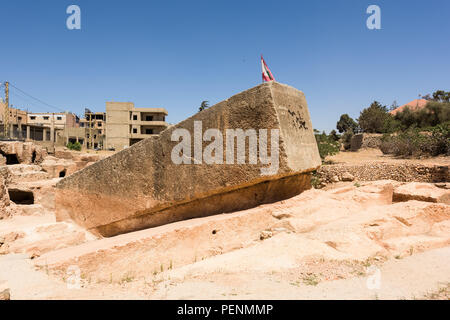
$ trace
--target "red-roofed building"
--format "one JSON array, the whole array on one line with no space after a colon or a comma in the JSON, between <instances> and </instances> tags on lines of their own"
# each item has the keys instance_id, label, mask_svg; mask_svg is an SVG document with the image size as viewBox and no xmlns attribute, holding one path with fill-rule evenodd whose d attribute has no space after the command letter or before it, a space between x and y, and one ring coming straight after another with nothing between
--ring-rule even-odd
<instances>
[{"instance_id":1,"label":"red-roofed building","mask_svg":"<svg viewBox=\"0 0 450 320\"><path fill-rule=\"evenodd\" d=\"M429 100L421 99L416 99L412 101L393 110L389 112L390 114L395 115L400 112L404 111L407 106L411 111L418 111L422 109L427 105L428 101Z\"/></svg>"}]
</instances>

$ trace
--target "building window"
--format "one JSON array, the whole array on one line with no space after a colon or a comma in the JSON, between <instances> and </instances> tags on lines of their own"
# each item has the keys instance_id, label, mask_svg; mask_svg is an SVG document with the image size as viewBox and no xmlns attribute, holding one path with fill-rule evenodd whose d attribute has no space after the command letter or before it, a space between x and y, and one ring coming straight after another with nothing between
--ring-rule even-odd
<instances>
[{"instance_id":1,"label":"building window","mask_svg":"<svg viewBox=\"0 0 450 320\"><path fill-rule=\"evenodd\" d=\"M146 116L146 121L153 121L153 116Z\"/></svg>"},{"instance_id":2,"label":"building window","mask_svg":"<svg viewBox=\"0 0 450 320\"><path fill-rule=\"evenodd\" d=\"M99 121L97 124L98 127L101 127L102 125L101 121L100 123Z\"/></svg>"},{"instance_id":3,"label":"building window","mask_svg":"<svg viewBox=\"0 0 450 320\"><path fill-rule=\"evenodd\" d=\"M86 138L89 138L89 134L86 134Z\"/></svg>"},{"instance_id":4,"label":"building window","mask_svg":"<svg viewBox=\"0 0 450 320\"><path fill-rule=\"evenodd\" d=\"M137 128L133 128L133 133L136 134L137 132Z\"/></svg>"},{"instance_id":5,"label":"building window","mask_svg":"<svg viewBox=\"0 0 450 320\"><path fill-rule=\"evenodd\" d=\"M19 116L18 119L20 122L22 119L22 117Z\"/></svg>"},{"instance_id":6,"label":"building window","mask_svg":"<svg viewBox=\"0 0 450 320\"><path fill-rule=\"evenodd\" d=\"M82 127L84 127L84 123L81 122L80 125L80 127L84 128Z\"/></svg>"},{"instance_id":7,"label":"building window","mask_svg":"<svg viewBox=\"0 0 450 320\"><path fill-rule=\"evenodd\" d=\"M153 134L153 129L146 129L146 134Z\"/></svg>"},{"instance_id":8,"label":"building window","mask_svg":"<svg viewBox=\"0 0 450 320\"><path fill-rule=\"evenodd\" d=\"M63 117L59 116L58 115L57 120L62 120L62 118Z\"/></svg>"},{"instance_id":9,"label":"building window","mask_svg":"<svg viewBox=\"0 0 450 320\"><path fill-rule=\"evenodd\" d=\"M133 115L133 120L137 120L137 115Z\"/></svg>"},{"instance_id":10,"label":"building window","mask_svg":"<svg viewBox=\"0 0 450 320\"><path fill-rule=\"evenodd\" d=\"M94 139L98 138L97 137L96 133L95 135L94 133Z\"/></svg>"},{"instance_id":11,"label":"building window","mask_svg":"<svg viewBox=\"0 0 450 320\"><path fill-rule=\"evenodd\" d=\"M32 120L36 120L36 116L30 116L31 121Z\"/></svg>"},{"instance_id":12,"label":"building window","mask_svg":"<svg viewBox=\"0 0 450 320\"><path fill-rule=\"evenodd\" d=\"M45 120L49 120L49 117L48 116L44 116L43 119Z\"/></svg>"}]
</instances>

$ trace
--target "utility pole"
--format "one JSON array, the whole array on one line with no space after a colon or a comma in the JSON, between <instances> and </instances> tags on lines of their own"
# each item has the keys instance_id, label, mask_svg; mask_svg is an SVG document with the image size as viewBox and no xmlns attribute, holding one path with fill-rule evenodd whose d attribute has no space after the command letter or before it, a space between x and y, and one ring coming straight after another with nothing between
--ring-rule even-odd
<instances>
[{"instance_id":1,"label":"utility pole","mask_svg":"<svg viewBox=\"0 0 450 320\"><path fill-rule=\"evenodd\" d=\"M9 82L5 82L5 103L4 122L4 137L7 138L9 137Z\"/></svg>"},{"instance_id":2,"label":"utility pole","mask_svg":"<svg viewBox=\"0 0 450 320\"><path fill-rule=\"evenodd\" d=\"M92 133L93 132L92 127L92 112L90 112L89 115L89 133L90 131L89 138L90 142L89 145L89 149L93 149L93 143L92 145L93 140Z\"/></svg>"},{"instance_id":3,"label":"utility pole","mask_svg":"<svg viewBox=\"0 0 450 320\"><path fill-rule=\"evenodd\" d=\"M54 136L55 138L55 129L54 131L55 125L55 115L53 112L52 115L51 125L50 134L50 141L53 142L53 147L55 142Z\"/></svg>"}]
</instances>

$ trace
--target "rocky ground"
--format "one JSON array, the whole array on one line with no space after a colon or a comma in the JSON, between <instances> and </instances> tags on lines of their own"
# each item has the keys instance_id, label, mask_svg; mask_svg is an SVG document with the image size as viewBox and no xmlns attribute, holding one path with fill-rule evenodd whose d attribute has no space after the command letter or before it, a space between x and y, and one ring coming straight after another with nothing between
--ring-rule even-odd
<instances>
[{"instance_id":1,"label":"rocky ground","mask_svg":"<svg viewBox=\"0 0 450 320\"><path fill-rule=\"evenodd\" d=\"M326 299L450 299L450 181L420 182L395 177L374 181L365 181L345 168L330 172L339 178L325 183L321 189L312 189L290 199L238 212L189 220L109 238L100 239L69 222L56 222L54 215L54 187L62 171L65 176L100 159L99 155L77 153L61 150L55 154L27 164L4 165L0 170L0 268L0 298L8 296L12 299ZM382 161L388 165L401 166L409 162L396 159L372 159L378 156L372 151L363 150L357 153L342 153L333 160L341 167L367 164L366 170L383 170ZM449 158L420 161L420 165L448 167ZM373 160L380 166L374 169Z\"/></svg>"}]
</instances>

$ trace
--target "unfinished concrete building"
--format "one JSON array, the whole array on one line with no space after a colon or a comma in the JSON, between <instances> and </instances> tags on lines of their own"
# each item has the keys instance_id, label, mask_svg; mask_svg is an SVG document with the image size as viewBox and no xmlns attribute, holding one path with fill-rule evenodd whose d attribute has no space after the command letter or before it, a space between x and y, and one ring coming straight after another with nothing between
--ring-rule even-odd
<instances>
[{"instance_id":1,"label":"unfinished concrete building","mask_svg":"<svg viewBox=\"0 0 450 320\"><path fill-rule=\"evenodd\" d=\"M158 134L165 129L168 125L165 120L168 113L166 109L162 108L135 108L133 102L106 102L106 148L110 149L121 150L130 146L144 139Z\"/></svg>"},{"instance_id":2,"label":"unfinished concrete building","mask_svg":"<svg viewBox=\"0 0 450 320\"><path fill-rule=\"evenodd\" d=\"M105 135L106 113L104 112L96 112L86 111L85 114L84 118L80 119L80 127L83 128L92 129L98 129L100 134Z\"/></svg>"},{"instance_id":3,"label":"unfinished concrete building","mask_svg":"<svg viewBox=\"0 0 450 320\"><path fill-rule=\"evenodd\" d=\"M106 112L93 112L86 108L85 110L84 118L80 120L80 127L85 129L84 130L82 142L81 142L85 148L92 149L97 148L102 149L104 148L106 127Z\"/></svg>"},{"instance_id":4,"label":"unfinished concrete building","mask_svg":"<svg viewBox=\"0 0 450 320\"><path fill-rule=\"evenodd\" d=\"M27 123L31 125L37 125L50 127L52 126L56 129L64 129L67 127L71 128L78 127L79 119L75 114L68 112L59 112L57 113L27 113Z\"/></svg>"},{"instance_id":5,"label":"unfinished concrete building","mask_svg":"<svg viewBox=\"0 0 450 320\"><path fill-rule=\"evenodd\" d=\"M47 148L53 149L55 141L56 142L64 143L63 138L65 129L70 128L76 128L78 125L78 117L74 114L69 112L53 113L32 113L16 108L9 107L9 114L8 124L9 128L9 138L28 141L33 141L38 144ZM1 132L3 132L4 116L6 104L0 101L0 110Z\"/></svg>"}]
</instances>

